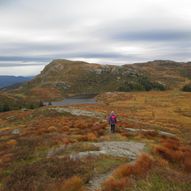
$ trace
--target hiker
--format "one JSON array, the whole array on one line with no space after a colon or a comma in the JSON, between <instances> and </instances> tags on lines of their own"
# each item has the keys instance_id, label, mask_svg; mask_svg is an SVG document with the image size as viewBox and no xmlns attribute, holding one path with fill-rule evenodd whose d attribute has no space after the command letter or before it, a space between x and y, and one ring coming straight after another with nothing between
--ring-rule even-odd
<instances>
[{"instance_id":1,"label":"hiker","mask_svg":"<svg viewBox=\"0 0 191 191\"><path fill-rule=\"evenodd\" d=\"M112 111L108 119L108 121L111 127L111 132L114 133L115 133L116 124L117 122L117 118L114 112L115 111Z\"/></svg>"}]
</instances>

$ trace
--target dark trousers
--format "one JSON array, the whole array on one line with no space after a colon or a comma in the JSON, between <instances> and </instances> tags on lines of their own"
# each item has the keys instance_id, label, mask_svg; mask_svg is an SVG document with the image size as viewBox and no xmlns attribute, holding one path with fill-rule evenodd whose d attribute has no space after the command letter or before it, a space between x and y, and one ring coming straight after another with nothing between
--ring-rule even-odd
<instances>
[{"instance_id":1,"label":"dark trousers","mask_svg":"<svg viewBox=\"0 0 191 191\"><path fill-rule=\"evenodd\" d=\"M111 124L111 132L114 133L115 133L115 124Z\"/></svg>"}]
</instances>

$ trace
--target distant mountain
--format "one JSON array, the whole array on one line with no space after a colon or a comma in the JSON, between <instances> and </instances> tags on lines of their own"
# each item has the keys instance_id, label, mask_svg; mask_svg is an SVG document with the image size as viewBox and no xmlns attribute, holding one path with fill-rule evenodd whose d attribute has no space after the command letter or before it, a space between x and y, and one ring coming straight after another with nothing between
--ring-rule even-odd
<instances>
[{"instance_id":1,"label":"distant mountain","mask_svg":"<svg viewBox=\"0 0 191 191\"><path fill-rule=\"evenodd\" d=\"M30 76L30 77L17 76L13 76L3 75L1 76L0 74L0 88L3 88L11 86L15 87L13 86L17 85L22 84L22 83L30 80L34 78Z\"/></svg>"},{"instance_id":2,"label":"distant mountain","mask_svg":"<svg viewBox=\"0 0 191 191\"><path fill-rule=\"evenodd\" d=\"M95 94L108 91L142 91L157 90L176 89L180 89L184 85L190 81L191 77L191 63L177 62L165 60L157 60L144 63L129 64L121 66L112 65L90 64L86 62L65 60L57 59L59 60L54 60L44 68L42 72L32 80L24 85L21 91L26 92L30 95L38 96L42 96L42 98L52 98L61 96L65 95L88 94Z\"/></svg>"}]
</instances>

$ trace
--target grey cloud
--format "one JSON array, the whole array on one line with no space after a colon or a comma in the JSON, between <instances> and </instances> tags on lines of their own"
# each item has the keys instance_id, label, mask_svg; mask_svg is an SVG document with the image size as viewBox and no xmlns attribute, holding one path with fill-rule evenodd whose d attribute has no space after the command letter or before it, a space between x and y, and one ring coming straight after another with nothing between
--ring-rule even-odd
<instances>
[{"instance_id":1,"label":"grey cloud","mask_svg":"<svg viewBox=\"0 0 191 191\"><path fill-rule=\"evenodd\" d=\"M151 28L150 30L144 31L124 32L122 32L117 34L113 34L111 37L111 39L126 41L184 41L191 40L191 31L178 31L180 30L174 31L168 31L163 30L159 31L153 31Z\"/></svg>"},{"instance_id":2,"label":"grey cloud","mask_svg":"<svg viewBox=\"0 0 191 191\"><path fill-rule=\"evenodd\" d=\"M19 63L20 62L16 63L15 62L11 63L10 61L5 63L1 62L0 63L0 67L22 67L37 66L42 66L48 64L44 62L45 63L38 63L40 62L33 63L27 62L21 63L23 62Z\"/></svg>"},{"instance_id":3,"label":"grey cloud","mask_svg":"<svg viewBox=\"0 0 191 191\"><path fill-rule=\"evenodd\" d=\"M50 58L40 57L25 57L11 56L0 56L0 61L15 61L28 62L33 61L46 62L50 60Z\"/></svg>"}]
</instances>

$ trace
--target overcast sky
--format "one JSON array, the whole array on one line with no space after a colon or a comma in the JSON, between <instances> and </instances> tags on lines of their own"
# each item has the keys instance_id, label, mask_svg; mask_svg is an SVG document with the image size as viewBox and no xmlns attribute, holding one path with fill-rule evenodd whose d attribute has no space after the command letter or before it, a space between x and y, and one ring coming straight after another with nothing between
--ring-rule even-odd
<instances>
[{"instance_id":1,"label":"overcast sky","mask_svg":"<svg viewBox=\"0 0 191 191\"><path fill-rule=\"evenodd\" d=\"M182 61L191 61L191 0L0 0L0 75L34 75L39 73L43 68L47 64L53 59L60 58L75 60L83 60L91 62L107 64L120 64L140 62L159 59Z\"/></svg>"}]
</instances>

